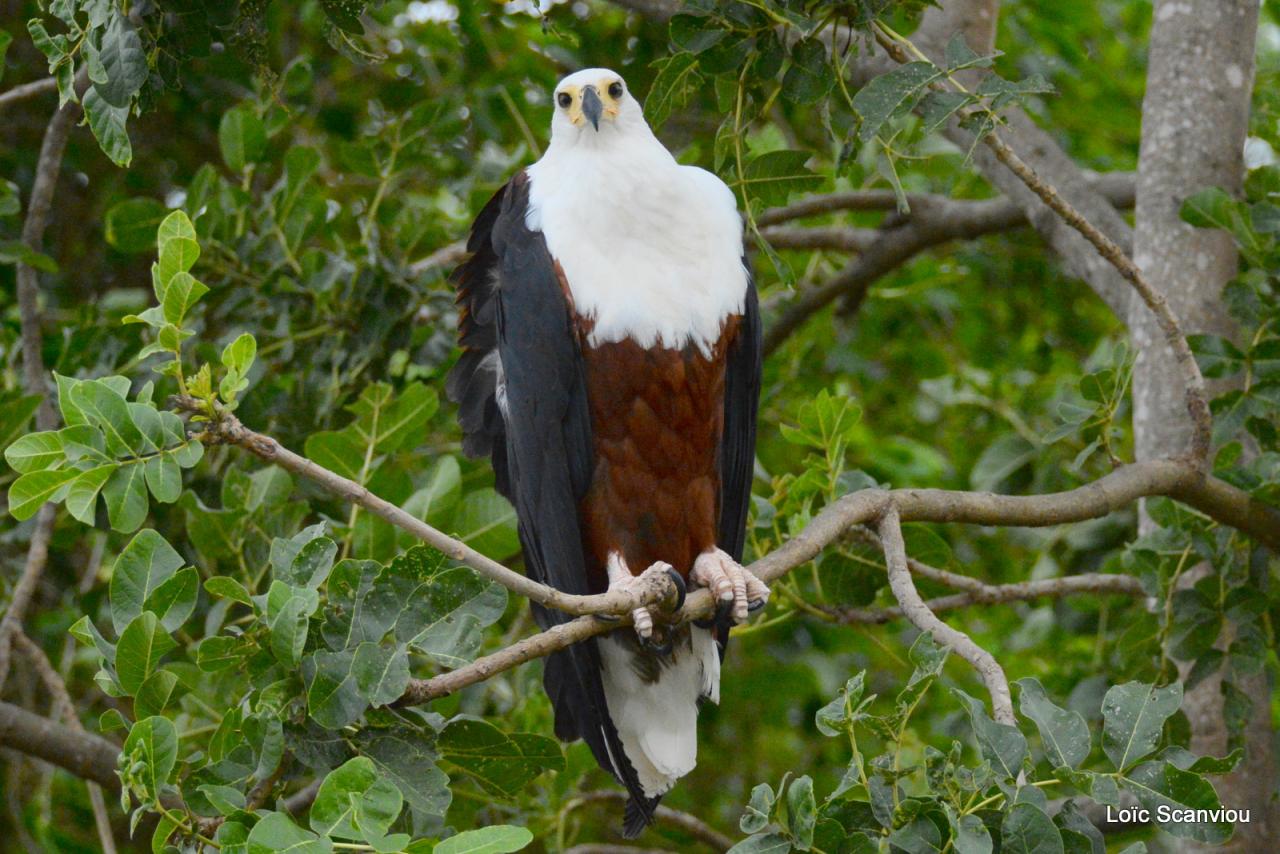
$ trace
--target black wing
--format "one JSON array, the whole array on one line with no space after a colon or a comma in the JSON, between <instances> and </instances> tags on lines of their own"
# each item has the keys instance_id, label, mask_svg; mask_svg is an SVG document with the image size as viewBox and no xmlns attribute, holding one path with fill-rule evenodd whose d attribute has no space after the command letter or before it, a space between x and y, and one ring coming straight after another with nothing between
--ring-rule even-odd
<instances>
[{"instance_id":1,"label":"black wing","mask_svg":"<svg viewBox=\"0 0 1280 854\"><path fill-rule=\"evenodd\" d=\"M762 360L762 332L756 287L749 274L743 314L736 339L730 346L727 357L724 399L724 420L720 454L721 495L718 546L737 561L741 561L744 547L746 519L750 503L754 468L757 413L761 382Z\"/></svg>"},{"instance_id":2,"label":"black wing","mask_svg":"<svg viewBox=\"0 0 1280 854\"><path fill-rule=\"evenodd\" d=\"M757 293L753 278L749 274L743 314L738 333L727 354L724 400L724 421L720 452L720 475L721 483L718 546L735 560L741 562L745 543L745 531L754 471L757 414L762 372L762 332ZM715 635L721 659L725 656L731 623L728 612L714 618Z\"/></svg>"},{"instance_id":3,"label":"black wing","mask_svg":"<svg viewBox=\"0 0 1280 854\"><path fill-rule=\"evenodd\" d=\"M453 276L458 287L460 342L464 352L448 381L447 392L459 404L465 451L472 456L490 455L499 491L514 504L528 576L572 595L588 593L578 506L590 483L593 456L585 376L571 315L543 236L527 228L528 178L522 171L490 200L477 219L467 248L473 255ZM585 739L599 764L620 779L649 821L653 810L623 749L606 705L597 646L593 638L547 657L543 683L555 710L557 736L565 740ZM564 613L533 605L534 616L544 629L573 619Z\"/></svg>"}]
</instances>

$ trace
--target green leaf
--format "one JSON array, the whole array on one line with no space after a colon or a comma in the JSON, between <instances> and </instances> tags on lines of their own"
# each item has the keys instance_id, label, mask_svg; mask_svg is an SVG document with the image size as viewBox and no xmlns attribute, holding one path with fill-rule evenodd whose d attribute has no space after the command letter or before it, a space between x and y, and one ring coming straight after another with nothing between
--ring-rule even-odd
<instances>
[{"instance_id":1,"label":"green leaf","mask_svg":"<svg viewBox=\"0 0 1280 854\"><path fill-rule=\"evenodd\" d=\"M172 577L158 586L147 599L146 609L158 615L165 630L172 632L176 631L189 619L195 608L199 585L199 576L194 568L189 567L179 571Z\"/></svg>"},{"instance_id":2,"label":"green leaf","mask_svg":"<svg viewBox=\"0 0 1280 854\"><path fill-rule=\"evenodd\" d=\"M103 497L106 503L110 523L113 529L126 533L136 530L145 521L149 505L145 483L144 465L132 464L120 467L109 479L103 490Z\"/></svg>"},{"instance_id":3,"label":"green leaf","mask_svg":"<svg viewBox=\"0 0 1280 854\"><path fill-rule=\"evenodd\" d=\"M223 115L219 125L218 138L223 160L232 171L241 172L249 164L257 161L265 151L267 139L263 122L250 107L241 105L229 110Z\"/></svg>"},{"instance_id":4,"label":"green leaf","mask_svg":"<svg viewBox=\"0 0 1280 854\"><path fill-rule=\"evenodd\" d=\"M184 560L159 533L151 529L144 529L136 534L120 553L112 571L109 589L113 627L118 634L141 613L154 592L184 565Z\"/></svg>"},{"instance_id":5,"label":"green leaf","mask_svg":"<svg viewBox=\"0 0 1280 854\"><path fill-rule=\"evenodd\" d=\"M91 130L101 149L117 166L128 167L132 159L132 151L126 127L129 112L128 108L111 106L99 93L96 86L86 90L83 100L83 105Z\"/></svg>"},{"instance_id":6,"label":"green leaf","mask_svg":"<svg viewBox=\"0 0 1280 854\"><path fill-rule=\"evenodd\" d=\"M157 200L145 197L137 197L118 202L107 211L104 223L105 237L109 245L121 252L134 253L149 251L155 246L156 229L167 214L166 208Z\"/></svg>"},{"instance_id":7,"label":"green leaf","mask_svg":"<svg viewBox=\"0 0 1280 854\"><path fill-rule=\"evenodd\" d=\"M139 688L134 700L134 711L138 717L148 717L161 714L169 703L178 680L177 675L168 670L158 670L145 680Z\"/></svg>"},{"instance_id":8,"label":"green leaf","mask_svg":"<svg viewBox=\"0 0 1280 854\"><path fill-rule=\"evenodd\" d=\"M204 588L210 595L220 598L227 599L247 605L252 606L252 599L246 588L238 580L225 576L216 576L204 581Z\"/></svg>"},{"instance_id":9,"label":"green leaf","mask_svg":"<svg viewBox=\"0 0 1280 854\"><path fill-rule=\"evenodd\" d=\"M318 608L318 595L315 590L295 587L277 580L270 585L267 600L267 623L270 634L271 650L279 662L292 668L298 664L307 639L310 615Z\"/></svg>"},{"instance_id":10,"label":"green leaf","mask_svg":"<svg viewBox=\"0 0 1280 854\"><path fill-rule=\"evenodd\" d=\"M60 501L68 485L79 473L75 470L46 470L25 474L11 484L8 493L9 512L15 519L22 521L34 516L41 506L48 501Z\"/></svg>"},{"instance_id":11,"label":"green leaf","mask_svg":"<svg viewBox=\"0 0 1280 854\"><path fill-rule=\"evenodd\" d=\"M644 112L651 127L659 129L672 112L686 103L689 95L698 84L701 78L697 71L697 58L692 53L682 52L656 61L652 65L657 71L644 102Z\"/></svg>"},{"instance_id":12,"label":"green leaf","mask_svg":"<svg viewBox=\"0 0 1280 854\"><path fill-rule=\"evenodd\" d=\"M1035 722L1040 733L1049 762L1055 767L1063 766L1076 767L1087 757L1090 749L1090 738L1086 722L1079 713L1062 709L1050 700L1037 679L1029 677L1017 681L1020 691L1020 713Z\"/></svg>"},{"instance_id":13,"label":"green leaf","mask_svg":"<svg viewBox=\"0 0 1280 854\"><path fill-rule=\"evenodd\" d=\"M787 791L788 818L795 845L800 851L808 851L812 845L814 832L817 819L817 809L813 789L813 781L807 774L792 781Z\"/></svg>"},{"instance_id":14,"label":"green leaf","mask_svg":"<svg viewBox=\"0 0 1280 854\"><path fill-rule=\"evenodd\" d=\"M402 584L396 587L402 591L400 601L403 607L395 625L396 639L427 654L442 664L453 667L468 663L479 650L483 629L497 621L505 611L507 600L505 588L465 567L433 571L431 576L412 589ZM380 577L380 581L393 578L410 555L429 555L438 567L441 560L439 553L419 545L392 564Z\"/></svg>"},{"instance_id":15,"label":"green leaf","mask_svg":"<svg viewBox=\"0 0 1280 854\"><path fill-rule=\"evenodd\" d=\"M29 473L54 467L65 459L63 444L59 431L41 431L22 436L6 448L4 452L5 459L14 470L20 473Z\"/></svg>"},{"instance_id":16,"label":"green leaf","mask_svg":"<svg viewBox=\"0 0 1280 854\"><path fill-rule=\"evenodd\" d=\"M247 840L247 854L331 854L333 846L329 839L319 837L309 831L299 827L284 813L267 812L250 831Z\"/></svg>"},{"instance_id":17,"label":"green leaf","mask_svg":"<svg viewBox=\"0 0 1280 854\"><path fill-rule=\"evenodd\" d=\"M179 738L174 724L165 717L153 716L140 720L134 724L122 748L122 755L131 763L143 763L144 769L131 776L153 800L158 798L162 786L166 784L177 763Z\"/></svg>"},{"instance_id":18,"label":"green leaf","mask_svg":"<svg viewBox=\"0 0 1280 854\"><path fill-rule=\"evenodd\" d=\"M993 769L1004 779L1013 779L1018 777L1027 754L1027 741L1016 727L995 722L987 715L983 703L957 688L952 688L952 692L961 700L969 717L983 755L991 764Z\"/></svg>"},{"instance_id":19,"label":"green leaf","mask_svg":"<svg viewBox=\"0 0 1280 854\"><path fill-rule=\"evenodd\" d=\"M438 396L434 389L417 382L407 385L399 396L392 400L390 386L383 383L374 384L365 390L357 402L349 408L358 416L353 428L367 448L371 443L378 453L390 453L402 447L406 440L416 437L421 441L426 423L438 409Z\"/></svg>"},{"instance_id":20,"label":"green leaf","mask_svg":"<svg viewBox=\"0 0 1280 854\"><path fill-rule=\"evenodd\" d=\"M65 500L65 507L74 518L86 525L95 525L97 498L103 486L114 472L120 467L116 463L98 466L80 473L71 481Z\"/></svg>"},{"instance_id":21,"label":"green leaf","mask_svg":"<svg viewBox=\"0 0 1280 854\"><path fill-rule=\"evenodd\" d=\"M144 473L146 484L154 498L161 503L173 503L181 496L182 488L181 469L177 460L173 454L165 453L147 459L144 468Z\"/></svg>"},{"instance_id":22,"label":"green leaf","mask_svg":"<svg viewBox=\"0 0 1280 854\"><path fill-rule=\"evenodd\" d=\"M363 756L351 759L327 775L321 784L310 812L310 825L318 834L359 841L377 839L385 835L403 807L403 796L392 782L379 778L373 761Z\"/></svg>"},{"instance_id":23,"label":"green leaf","mask_svg":"<svg viewBox=\"0 0 1280 854\"><path fill-rule=\"evenodd\" d=\"M520 549L514 508L494 490L486 487L466 493L459 509L455 525L459 538L482 553L494 556L505 556L517 553Z\"/></svg>"},{"instance_id":24,"label":"green leaf","mask_svg":"<svg viewBox=\"0 0 1280 854\"><path fill-rule=\"evenodd\" d=\"M286 572L275 572L274 577L280 581L296 587L304 587L314 590L319 588L329 576L338 550L336 543L326 537L318 537L307 542L297 553Z\"/></svg>"},{"instance_id":25,"label":"green leaf","mask_svg":"<svg viewBox=\"0 0 1280 854\"><path fill-rule=\"evenodd\" d=\"M373 706L387 705L400 697L409 683L410 675L407 651L403 645L392 648L380 646L371 642L363 642L356 649L352 667L359 693Z\"/></svg>"},{"instance_id":26,"label":"green leaf","mask_svg":"<svg viewBox=\"0 0 1280 854\"><path fill-rule=\"evenodd\" d=\"M874 78L853 97L853 107L862 119L858 137L865 143L876 137L885 123L895 116L909 112L928 89L929 85L942 74L929 62L913 62L895 68L888 72Z\"/></svg>"},{"instance_id":27,"label":"green leaf","mask_svg":"<svg viewBox=\"0 0 1280 854\"><path fill-rule=\"evenodd\" d=\"M1176 682L1163 688L1140 682L1131 682L1109 688L1103 700L1102 709L1104 727L1102 747L1117 769L1123 771L1151 753L1158 743L1165 721L1177 711L1182 702L1182 685Z\"/></svg>"},{"instance_id":28,"label":"green leaf","mask_svg":"<svg viewBox=\"0 0 1280 854\"><path fill-rule=\"evenodd\" d=\"M1233 827L1227 820L1214 821L1195 811L1214 811L1222 806L1212 785L1200 774L1180 769L1170 762L1155 761L1145 763L1129 771L1121 781L1121 785L1132 793L1151 813L1157 825L1172 836L1190 839L1205 843L1222 843L1230 837Z\"/></svg>"},{"instance_id":29,"label":"green leaf","mask_svg":"<svg viewBox=\"0 0 1280 854\"><path fill-rule=\"evenodd\" d=\"M748 197L757 199L765 205L771 206L784 204L792 193L815 190L823 184L824 179L805 166L812 153L800 150L777 150L758 155L746 163L741 181L741 187Z\"/></svg>"},{"instance_id":30,"label":"green leaf","mask_svg":"<svg viewBox=\"0 0 1280 854\"><path fill-rule=\"evenodd\" d=\"M101 38L99 57L106 74L106 83L94 83L94 88L106 103L118 108L126 108L148 77L147 61L140 37L127 17L117 12L112 17Z\"/></svg>"},{"instance_id":31,"label":"green leaf","mask_svg":"<svg viewBox=\"0 0 1280 854\"><path fill-rule=\"evenodd\" d=\"M350 480L359 482L364 456L364 450L353 435L346 431L321 431L310 435L305 442L304 450L306 457L317 464Z\"/></svg>"},{"instance_id":32,"label":"green leaf","mask_svg":"<svg viewBox=\"0 0 1280 854\"><path fill-rule=\"evenodd\" d=\"M441 733L438 744L443 760L474 777L487 790L502 797L513 798L545 770L564 770L564 757L558 742L545 736L531 733L505 733L486 721L468 718L454 718Z\"/></svg>"},{"instance_id":33,"label":"green leaf","mask_svg":"<svg viewBox=\"0 0 1280 854\"><path fill-rule=\"evenodd\" d=\"M166 322L176 325L182 325L187 311L210 289L185 272L176 272L169 281L165 289L162 307ZM176 244L180 241L170 241L169 247Z\"/></svg>"},{"instance_id":34,"label":"green leaf","mask_svg":"<svg viewBox=\"0 0 1280 854\"><path fill-rule=\"evenodd\" d=\"M155 672L160 658L178 646L160 624L155 614L148 611L137 616L124 630L116 647L116 668L120 686L130 695L135 695L148 677Z\"/></svg>"},{"instance_id":35,"label":"green leaf","mask_svg":"<svg viewBox=\"0 0 1280 854\"><path fill-rule=\"evenodd\" d=\"M401 600L399 587L390 583L375 583L383 569L376 562L347 559L339 562L332 572L327 587L329 605L322 634L327 644L336 651L355 648L365 641L377 643L394 627L401 611L408 603Z\"/></svg>"},{"instance_id":36,"label":"green leaf","mask_svg":"<svg viewBox=\"0 0 1280 854\"><path fill-rule=\"evenodd\" d=\"M25 395L0 403L0 447L7 447L27 432L28 426L42 399L43 395ZM451 459L449 456L442 459Z\"/></svg>"},{"instance_id":37,"label":"green leaf","mask_svg":"<svg viewBox=\"0 0 1280 854\"><path fill-rule=\"evenodd\" d=\"M761 830L769 824L775 801L774 791L767 783L759 783L752 790L749 802L739 822L740 830L744 833L752 834Z\"/></svg>"},{"instance_id":38,"label":"green leaf","mask_svg":"<svg viewBox=\"0 0 1280 854\"><path fill-rule=\"evenodd\" d=\"M257 349L256 339L250 333L243 333L224 347L221 356L221 362L226 367L238 371L242 374L247 372L254 362Z\"/></svg>"},{"instance_id":39,"label":"green leaf","mask_svg":"<svg viewBox=\"0 0 1280 854\"><path fill-rule=\"evenodd\" d=\"M107 450L114 456L132 456L144 452L144 439L133 420L122 392L103 380L78 381L69 388L69 396L77 411L87 423L100 429L105 437Z\"/></svg>"},{"instance_id":40,"label":"green leaf","mask_svg":"<svg viewBox=\"0 0 1280 854\"><path fill-rule=\"evenodd\" d=\"M49 256L33 249L21 240L5 240L0 242L0 264L22 264L47 273L56 273L59 269L57 263Z\"/></svg>"},{"instance_id":41,"label":"green leaf","mask_svg":"<svg viewBox=\"0 0 1280 854\"><path fill-rule=\"evenodd\" d=\"M982 492L998 492L1008 487L1011 477L1034 460L1039 449L1022 436L1010 432L999 437L985 449L974 464L970 474L970 484L974 490Z\"/></svg>"},{"instance_id":42,"label":"green leaf","mask_svg":"<svg viewBox=\"0 0 1280 854\"><path fill-rule=\"evenodd\" d=\"M739 842L729 849L728 854L784 854L792 850L791 842L781 833L772 832L765 834L758 834L747 838Z\"/></svg>"},{"instance_id":43,"label":"green leaf","mask_svg":"<svg viewBox=\"0 0 1280 854\"><path fill-rule=\"evenodd\" d=\"M1204 376L1208 378L1217 378L1235 375L1244 369L1247 357L1226 337L1215 335L1189 335L1188 341Z\"/></svg>"},{"instance_id":44,"label":"green leaf","mask_svg":"<svg viewBox=\"0 0 1280 854\"><path fill-rule=\"evenodd\" d=\"M443 818L452 800L448 777L436 764L436 754L429 739L420 731L396 730L372 730L362 733L357 745L359 752L374 762L381 776L392 781L400 790L418 822Z\"/></svg>"},{"instance_id":45,"label":"green leaf","mask_svg":"<svg viewBox=\"0 0 1280 854\"><path fill-rule=\"evenodd\" d=\"M307 689L308 710L312 718L324 728L336 729L349 725L359 718L366 708L367 704L359 692L352 670L355 652L350 650L333 653L320 650L302 660L302 673Z\"/></svg>"},{"instance_id":46,"label":"green leaf","mask_svg":"<svg viewBox=\"0 0 1280 854\"><path fill-rule=\"evenodd\" d=\"M1010 854L1063 854L1064 848L1060 831L1040 808L1028 802L1022 802L1012 805L1005 814L1001 827L1001 851Z\"/></svg>"},{"instance_id":47,"label":"green leaf","mask_svg":"<svg viewBox=\"0 0 1280 854\"><path fill-rule=\"evenodd\" d=\"M790 51L791 64L783 78L781 91L784 98L799 104L814 104L830 91L835 81L835 73L829 63L828 46L815 37L797 41Z\"/></svg>"},{"instance_id":48,"label":"green leaf","mask_svg":"<svg viewBox=\"0 0 1280 854\"><path fill-rule=\"evenodd\" d=\"M432 854L505 854L522 850L533 841L533 834L526 828L509 825L496 825L462 832L438 843L434 848Z\"/></svg>"}]
</instances>

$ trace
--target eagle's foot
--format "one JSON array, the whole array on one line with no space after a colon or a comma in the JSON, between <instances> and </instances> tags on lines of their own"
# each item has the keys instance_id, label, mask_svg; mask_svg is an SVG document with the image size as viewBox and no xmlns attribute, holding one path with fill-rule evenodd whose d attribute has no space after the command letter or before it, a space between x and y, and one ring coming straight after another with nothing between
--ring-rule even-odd
<instances>
[{"instance_id":1,"label":"eagle's foot","mask_svg":"<svg viewBox=\"0 0 1280 854\"><path fill-rule=\"evenodd\" d=\"M654 563L638 576L632 576L621 557L615 554L611 556L608 567L609 575L609 591L643 589L651 584L655 575L667 575L676 582L679 602L683 602L685 589L683 580L670 564L663 562ZM631 614L635 630L642 644L648 645L654 637L654 619L649 607L643 606L633 610Z\"/></svg>"},{"instance_id":2,"label":"eagle's foot","mask_svg":"<svg viewBox=\"0 0 1280 854\"><path fill-rule=\"evenodd\" d=\"M717 548L703 553L695 561L690 577L697 584L709 588L718 600L718 610L727 609L734 623L744 622L750 612L764 606L770 595L770 589L751 572L735 561L725 552Z\"/></svg>"}]
</instances>

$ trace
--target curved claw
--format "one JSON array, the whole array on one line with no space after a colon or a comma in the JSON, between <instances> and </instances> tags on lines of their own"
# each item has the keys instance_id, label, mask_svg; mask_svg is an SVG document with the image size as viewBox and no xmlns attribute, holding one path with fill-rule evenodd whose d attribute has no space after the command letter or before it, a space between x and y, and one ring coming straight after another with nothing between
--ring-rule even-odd
<instances>
[{"instance_id":1,"label":"curved claw","mask_svg":"<svg viewBox=\"0 0 1280 854\"><path fill-rule=\"evenodd\" d=\"M675 603L670 610L676 612L682 608L685 602L687 594L687 586L683 577L672 566L667 566L666 570L668 575L675 585L677 592L677 598Z\"/></svg>"},{"instance_id":2,"label":"curved claw","mask_svg":"<svg viewBox=\"0 0 1280 854\"><path fill-rule=\"evenodd\" d=\"M670 655L673 649L673 640L670 632L663 632L665 639L662 643L655 642L652 637L642 638L640 641L641 646L647 651L652 654L663 657Z\"/></svg>"},{"instance_id":3,"label":"curved claw","mask_svg":"<svg viewBox=\"0 0 1280 854\"><path fill-rule=\"evenodd\" d=\"M749 600L747 605L748 611L753 613L763 608L767 603L767 599L759 598L761 599Z\"/></svg>"}]
</instances>

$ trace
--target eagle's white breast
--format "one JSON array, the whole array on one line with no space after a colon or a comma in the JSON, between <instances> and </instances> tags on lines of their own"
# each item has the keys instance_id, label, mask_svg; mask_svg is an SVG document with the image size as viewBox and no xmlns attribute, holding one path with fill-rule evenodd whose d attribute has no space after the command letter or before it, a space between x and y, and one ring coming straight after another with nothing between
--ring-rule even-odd
<instances>
[{"instance_id":1,"label":"eagle's white breast","mask_svg":"<svg viewBox=\"0 0 1280 854\"><path fill-rule=\"evenodd\" d=\"M742 226L732 191L714 175L699 168L679 165L646 127L643 133L621 135L601 145L551 146L541 160L529 167L530 202L526 220L530 228L543 233L551 254L562 266L577 312L594 320L590 341L594 344L633 339L641 345L680 348L691 343L707 353L719 337L724 318L743 311L748 276L742 262Z\"/></svg>"}]
</instances>

